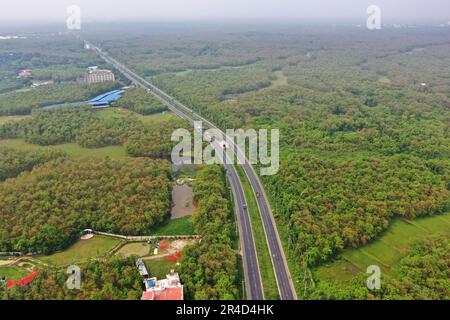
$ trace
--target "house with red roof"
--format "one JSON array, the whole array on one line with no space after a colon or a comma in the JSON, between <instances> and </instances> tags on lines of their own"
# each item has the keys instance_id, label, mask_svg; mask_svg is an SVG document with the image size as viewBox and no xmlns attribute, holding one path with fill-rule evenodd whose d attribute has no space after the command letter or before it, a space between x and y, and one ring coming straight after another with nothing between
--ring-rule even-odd
<instances>
[{"instance_id":1,"label":"house with red roof","mask_svg":"<svg viewBox=\"0 0 450 320\"><path fill-rule=\"evenodd\" d=\"M170 274L166 275L166 279L159 280L155 277L146 279L144 281L146 291L144 291L142 295L141 300L183 300L183 286L180 281L179 275L172 270Z\"/></svg>"},{"instance_id":2,"label":"house with red roof","mask_svg":"<svg viewBox=\"0 0 450 320\"><path fill-rule=\"evenodd\" d=\"M21 70L18 74L17 78L27 78L31 77L32 73L31 74L31 70L23 69L25 70Z\"/></svg>"}]
</instances>

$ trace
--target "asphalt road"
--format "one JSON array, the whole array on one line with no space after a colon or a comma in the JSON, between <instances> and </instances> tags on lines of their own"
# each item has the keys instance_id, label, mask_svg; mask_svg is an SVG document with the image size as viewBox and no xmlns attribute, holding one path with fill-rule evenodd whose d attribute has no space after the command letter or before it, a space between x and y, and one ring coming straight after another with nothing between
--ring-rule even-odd
<instances>
[{"instance_id":1,"label":"asphalt road","mask_svg":"<svg viewBox=\"0 0 450 320\"><path fill-rule=\"evenodd\" d=\"M274 219L269 206L268 205L267 197L256 174L251 166L247 163L243 165L243 166L255 194L259 194L257 201L264 228L274 270L280 296L282 300L296 300L297 298L288 267L287 262L276 227Z\"/></svg>"},{"instance_id":2,"label":"asphalt road","mask_svg":"<svg viewBox=\"0 0 450 320\"><path fill-rule=\"evenodd\" d=\"M250 300L260 300L264 299L263 289L262 284L250 218L246 208L247 204L245 198L242 185L235 168L233 164L225 164L228 177L230 181L234 197L242 254L247 297ZM293 300L297 299L285 256L266 194L258 177L251 166L246 159L243 167L252 187L259 209L262 220L268 246L280 296L282 300ZM132 82L144 88L157 99L164 104L172 111L182 118L187 120L192 124L196 121L202 121L204 127L219 129L217 127L194 112L190 109L144 79L107 54L91 44L91 46L104 60L113 65L127 77ZM225 139L237 156L245 157L233 142L222 133ZM215 147L220 149L220 146L216 145Z\"/></svg>"}]
</instances>

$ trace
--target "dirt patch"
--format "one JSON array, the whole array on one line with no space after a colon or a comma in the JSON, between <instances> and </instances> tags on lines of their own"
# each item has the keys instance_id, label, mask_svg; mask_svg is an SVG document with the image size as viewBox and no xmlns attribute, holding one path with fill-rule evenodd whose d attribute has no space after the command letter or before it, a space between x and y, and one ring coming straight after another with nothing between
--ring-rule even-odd
<instances>
[{"instance_id":1,"label":"dirt patch","mask_svg":"<svg viewBox=\"0 0 450 320\"><path fill-rule=\"evenodd\" d=\"M151 246L146 243L141 242L137 243L130 243L126 244L120 248L117 252L117 255L128 257L134 255L141 256L145 256L149 254L150 252Z\"/></svg>"},{"instance_id":2,"label":"dirt patch","mask_svg":"<svg viewBox=\"0 0 450 320\"><path fill-rule=\"evenodd\" d=\"M180 251L176 251L174 254L164 257L164 260L169 261L178 261L181 257L182 255Z\"/></svg>"},{"instance_id":3,"label":"dirt patch","mask_svg":"<svg viewBox=\"0 0 450 320\"><path fill-rule=\"evenodd\" d=\"M181 250L189 243L193 241L189 240L174 240L176 241L172 241L170 245L170 248L174 250Z\"/></svg>"},{"instance_id":4,"label":"dirt patch","mask_svg":"<svg viewBox=\"0 0 450 320\"><path fill-rule=\"evenodd\" d=\"M181 251L186 245L194 243L197 240L191 239L175 240L171 241L163 240L159 242L159 252L157 255L153 255L149 257L145 257L144 259L149 260L164 258L168 258L168 261L177 261L181 256Z\"/></svg>"},{"instance_id":5,"label":"dirt patch","mask_svg":"<svg viewBox=\"0 0 450 320\"><path fill-rule=\"evenodd\" d=\"M18 266L23 268L27 270L28 271L33 272L35 269L35 265L28 262L22 262L18 264Z\"/></svg>"},{"instance_id":6,"label":"dirt patch","mask_svg":"<svg viewBox=\"0 0 450 320\"><path fill-rule=\"evenodd\" d=\"M168 249L170 244L169 241L165 240L161 240L158 244L159 245L159 249L160 251L164 251Z\"/></svg>"},{"instance_id":7,"label":"dirt patch","mask_svg":"<svg viewBox=\"0 0 450 320\"><path fill-rule=\"evenodd\" d=\"M18 260L0 260L0 266L7 266L15 263Z\"/></svg>"}]
</instances>

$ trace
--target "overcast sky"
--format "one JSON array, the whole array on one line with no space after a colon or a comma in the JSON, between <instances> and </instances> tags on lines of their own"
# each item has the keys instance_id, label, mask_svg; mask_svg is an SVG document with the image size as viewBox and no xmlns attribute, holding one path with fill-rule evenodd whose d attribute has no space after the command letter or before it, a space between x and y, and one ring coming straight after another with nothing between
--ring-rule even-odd
<instances>
[{"instance_id":1,"label":"overcast sky","mask_svg":"<svg viewBox=\"0 0 450 320\"><path fill-rule=\"evenodd\" d=\"M374 4L379 5L382 10L382 18L393 23L418 20L438 20L450 21L450 0L119 0L0 0L0 22L45 20L46 21L65 21L67 16L66 9L72 4L80 6L82 13L82 19L87 22L101 20L129 20L135 18L142 20L205 19L227 18L225 19L259 18L338 19L345 19L360 20L363 24L367 18L366 10L369 5Z\"/></svg>"}]
</instances>

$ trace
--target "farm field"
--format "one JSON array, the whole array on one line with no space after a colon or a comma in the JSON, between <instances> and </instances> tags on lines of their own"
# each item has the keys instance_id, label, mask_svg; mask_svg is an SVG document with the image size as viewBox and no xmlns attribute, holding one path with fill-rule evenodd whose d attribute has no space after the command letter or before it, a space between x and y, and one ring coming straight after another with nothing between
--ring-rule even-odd
<instances>
[{"instance_id":1,"label":"farm field","mask_svg":"<svg viewBox=\"0 0 450 320\"><path fill-rule=\"evenodd\" d=\"M103 257L112 249L117 245L118 245L121 240L113 238L100 236L95 236L94 238L87 240L79 240L74 244L64 251L55 253L48 256L41 256L36 258L44 262L57 266L62 266L69 265L75 263L81 263L93 258Z\"/></svg>"},{"instance_id":2,"label":"farm field","mask_svg":"<svg viewBox=\"0 0 450 320\"><path fill-rule=\"evenodd\" d=\"M345 251L333 262L318 268L316 272L319 279L333 280L343 282L347 281L360 272L366 272L366 268L370 265L379 265L383 274L391 275L395 270L396 265L407 253L412 242L422 239L427 236L437 234L446 234L450 235L450 212L446 214L409 221L400 219L393 221L391 226L381 237L369 244L360 248Z\"/></svg>"}]
</instances>

